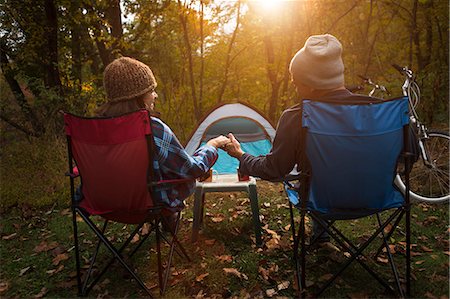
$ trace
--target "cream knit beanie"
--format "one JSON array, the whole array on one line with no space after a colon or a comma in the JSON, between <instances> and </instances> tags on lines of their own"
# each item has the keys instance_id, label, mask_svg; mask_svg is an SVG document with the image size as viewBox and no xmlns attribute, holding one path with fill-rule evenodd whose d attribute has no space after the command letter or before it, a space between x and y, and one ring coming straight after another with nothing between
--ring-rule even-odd
<instances>
[{"instance_id":1,"label":"cream knit beanie","mask_svg":"<svg viewBox=\"0 0 450 299\"><path fill-rule=\"evenodd\" d=\"M341 57L342 49L342 44L332 35L326 34L324 35L315 35L308 38L303 48L298 51L292 59L290 65L289 69L294 81L316 89L333 89L344 85L344 65Z\"/></svg>"},{"instance_id":2,"label":"cream knit beanie","mask_svg":"<svg viewBox=\"0 0 450 299\"><path fill-rule=\"evenodd\" d=\"M126 57L121 57L110 63L104 70L103 79L104 87L108 98L110 102L114 102L125 101L144 94L156 88L156 81L150 68L145 64L132 58Z\"/></svg>"}]
</instances>

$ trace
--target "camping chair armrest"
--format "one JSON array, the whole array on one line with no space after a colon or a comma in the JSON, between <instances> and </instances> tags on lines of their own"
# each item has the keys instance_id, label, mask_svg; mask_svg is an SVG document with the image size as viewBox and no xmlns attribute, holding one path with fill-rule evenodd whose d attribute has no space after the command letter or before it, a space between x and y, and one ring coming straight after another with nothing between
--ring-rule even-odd
<instances>
[{"instance_id":1,"label":"camping chair armrest","mask_svg":"<svg viewBox=\"0 0 450 299\"><path fill-rule=\"evenodd\" d=\"M72 178L76 178L80 175L78 169L76 165L74 168L73 166L72 172L67 172L66 171L65 176L68 176Z\"/></svg>"},{"instance_id":2,"label":"camping chair armrest","mask_svg":"<svg viewBox=\"0 0 450 299\"><path fill-rule=\"evenodd\" d=\"M148 185L154 187L161 186L174 185L181 184L194 181L194 179L190 178L187 178L183 179L179 179L163 180L149 183Z\"/></svg>"}]
</instances>

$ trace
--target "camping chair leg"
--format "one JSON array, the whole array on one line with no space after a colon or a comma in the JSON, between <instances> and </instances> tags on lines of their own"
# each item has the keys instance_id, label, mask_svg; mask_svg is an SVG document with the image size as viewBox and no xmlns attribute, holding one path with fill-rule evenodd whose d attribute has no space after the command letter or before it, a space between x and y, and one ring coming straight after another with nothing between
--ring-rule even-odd
<instances>
[{"instance_id":1,"label":"camping chair leg","mask_svg":"<svg viewBox=\"0 0 450 299\"><path fill-rule=\"evenodd\" d=\"M389 263L391 267L398 290L401 297L404 298L403 290L402 289L400 283L397 269L394 263L392 254L390 253L390 249L388 241L384 233L384 229L380 231L386 251L386 253L388 257ZM379 213L376 213L376 215L379 226L382 226L382 224Z\"/></svg>"},{"instance_id":2,"label":"camping chair leg","mask_svg":"<svg viewBox=\"0 0 450 299\"><path fill-rule=\"evenodd\" d=\"M203 203L204 195L202 189L203 188L196 188L194 195L194 206L193 225L192 236L191 238L192 242L196 242L197 240L200 227L203 217Z\"/></svg>"},{"instance_id":3,"label":"camping chair leg","mask_svg":"<svg viewBox=\"0 0 450 299\"><path fill-rule=\"evenodd\" d=\"M362 245L355 251L345 245L341 239L337 237L338 235L334 232L338 230L332 226L330 230L328 227L326 228L331 237L337 241L341 247L350 251L351 257L347 261L324 285L316 294L316 296L319 296L349 265L355 260L364 268L382 285L387 289L392 292L394 292L387 282L386 282L380 277L362 261L359 257L365 248L379 235L381 230L396 217L399 212L397 211L392 214L382 227L378 228L376 232ZM319 217L313 213L311 213L312 217L317 221L324 227L326 227L326 223Z\"/></svg>"},{"instance_id":4,"label":"camping chair leg","mask_svg":"<svg viewBox=\"0 0 450 299\"><path fill-rule=\"evenodd\" d=\"M160 292L160 295L164 294L163 293L162 274L163 269L161 259L161 254L160 237L161 233L158 225L160 220L158 219L157 218L155 226L156 228L156 237L157 253L158 273L158 280Z\"/></svg>"},{"instance_id":5,"label":"camping chair leg","mask_svg":"<svg viewBox=\"0 0 450 299\"><path fill-rule=\"evenodd\" d=\"M147 293L149 297L152 297L151 293L142 281L123 259L121 255L114 247L109 240L102 235L100 231L97 227L87 216L82 213L80 213L80 215L83 219L94 232L100 240L104 243L107 248L122 265L132 276L136 281ZM93 285L91 284L88 289L90 290ZM100 277L97 277L97 282L99 278Z\"/></svg>"},{"instance_id":6,"label":"camping chair leg","mask_svg":"<svg viewBox=\"0 0 450 299\"><path fill-rule=\"evenodd\" d=\"M164 235L165 234L161 234L161 237L166 241L170 247L173 242L175 244L174 249L180 257L184 257L190 262L192 261L182 245L179 241L177 237L181 216L180 212L178 212L177 221L176 219L175 227L175 231L173 231L169 230L170 235L172 236L172 242L169 241ZM166 220L163 216L161 220L167 224Z\"/></svg>"},{"instance_id":7,"label":"camping chair leg","mask_svg":"<svg viewBox=\"0 0 450 299\"><path fill-rule=\"evenodd\" d=\"M83 295L85 295L87 294L84 294L84 290L86 290L87 285L93 269L99 250L100 246L102 242L103 241L99 240L96 246L93 257L92 257L90 265L85 277L82 289L83 291ZM107 226L108 220L105 220L101 233L104 234L105 231Z\"/></svg>"},{"instance_id":8,"label":"camping chair leg","mask_svg":"<svg viewBox=\"0 0 450 299\"><path fill-rule=\"evenodd\" d=\"M301 239L301 285L300 287L301 293L302 298L306 287L306 258L305 237L305 225L306 209L302 207L301 211L301 215L300 232L299 232Z\"/></svg>"},{"instance_id":9,"label":"camping chair leg","mask_svg":"<svg viewBox=\"0 0 450 299\"><path fill-rule=\"evenodd\" d=\"M254 226L255 234L256 245L261 248L262 244L261 229L261 225L259 215L259 208L258 199L257 195L256 184L252 185L249 185L248 190L249 188L249 194L251 205L252 214Z\"/></svg>"},{"instance_id":10,"label":"camping chair leg","mask_svg":"<svg viewBox=\"0 0 450 299\"><path fill-rule=\"evenodd\" d=\"M290 201L289 204L290 212L291 228L293 239L294 244L293 245L293 261L295 265L295 279L297 284L298 292L298 297L300 297L301 293L301 288L300 267L298 259L298 245L300 240L297 237L295 230L294 216L293 211L292 203Z\"/></svg>"},{"instance_id":11,"label":"camping chair leg","mask_svg":"<svg viewBox=\"0 0 450 299\"><path fill-rule=\"evenodd\" d=\"M411 245L410 234L410 210L409 197L408 200L406 208L406 220L405 218L406 226L406 295L409 299L411 296L411 254L410 249Z\"/></svg>"},{"instance_id":12,"label":"camping chair leg","mask_svg":"<svg viewBox=\"0 0 450 299\"><path fill-rule=\"evenodd\" d=\"M167 284L168 279L170 274L171 263L172 263L174 248L175 250L177 246L180 249L188 261L191 262L190 258L187 254L183 247L178 240L176 236L179 226L181 215L181 213L178 213L178 215L175 226L175 230L174 232L170 231L172 235L172 240L170 244L169 243L170 247L169 253L168 260L165 273L162 290L162 294L164 294Z\"/></svg>"},{"instance_id":13,"label":"camping chair leg","mask_svg":"<svg viewBox=\"0 0 450 299\"><path fill-rule=\"evenodd\" d=\"M400 214L395 221L395 222L390 230L386 236L386 239L389 240L402 218L405 213L403 209ZM373 257L375 260L381 252L384 246L383 247L383 243L376 252Z\"/></svg>"},{"instance_id":14,"label":"camping chair leg","mask_svg":"<svg viewBox=\"0 0 450 299\"><path fill-rule=\"evenodd\" d=\"M88 294L92 288L96 285L101 278L107 271L111 265L115 262L116 258L117 257L112 257L108 263L104 266L102 271L101 271L91 283L87 289L86 294ZM138 225L128 238L117 251L120 255L125 248L126 248L133 238L140 228L142 227L143 223L139 225ZM105 225L103 230L107 227Z\"/></svg>"},{"instance_id":15,"label":"camping chair leg","mask_svg":"<svg viewBox=\"0 0 450 299\"><path fill-rule=\"evenodd\" d=\"M79 296L83 295L82 294L82 286L81 277L80 256L79 252L78 235L78 229L76 219L76 210L77 209L73 208L72 213L73 226L74 240L74 246L76 262L77 279L78 295Z\"/></svg>"}]
</instances>

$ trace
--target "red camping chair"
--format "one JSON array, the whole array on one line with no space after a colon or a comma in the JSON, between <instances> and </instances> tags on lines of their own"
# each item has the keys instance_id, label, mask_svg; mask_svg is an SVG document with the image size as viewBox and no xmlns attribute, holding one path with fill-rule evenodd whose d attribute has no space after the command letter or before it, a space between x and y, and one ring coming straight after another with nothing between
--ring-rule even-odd
<instances>
[{"instance_id":1,"label":"red camping chair","mask_svg":"<svg viewBox=\"0 0 450 299\"><path fill-rule=\"evenodd\" d=\"M150 291L139 277L125 261L123 253L135 236L146 222L150 224L151 230L156 232L156 237L158 268L158 282L161 295L165 290L174 251L190 260L185 251L176 238L180 216L179 211L175 226L167 237L159 230L160 223L165 223L169 227L167 216L172 215L174 211L169 211L161 204L155 201L152 191L155 186L163 184L173 184L186 181L186 179L154 182L153 177L152 157L153 141L149 114L145 109L113 118L86 118L64 113L65 128L68 146L69 173L73 215L74 243L76 259L78 290L78 295L85 297L103 275L116 260L127 270L136 281L147 293L151 297ZM78 235L77 215L79 215L94 233L98 240L90 265L82 280L80 260L80 249ZM135 229L121 247L116 247L105 236L105 232L108 222L113 222L136 225ZM102 243L112 255L112 259L104 263L104 268L94 276L93 269ZM161 237L170 245L165 274L162 266L160 244ZM79 176L81 180L81 187L82 199L77 198L75 187L75 180ZM95 215L104 218L104 225L100 228L91 218ZM130 258L148 237L149 232L129 254Z\"/></svg>"}]
</instances>

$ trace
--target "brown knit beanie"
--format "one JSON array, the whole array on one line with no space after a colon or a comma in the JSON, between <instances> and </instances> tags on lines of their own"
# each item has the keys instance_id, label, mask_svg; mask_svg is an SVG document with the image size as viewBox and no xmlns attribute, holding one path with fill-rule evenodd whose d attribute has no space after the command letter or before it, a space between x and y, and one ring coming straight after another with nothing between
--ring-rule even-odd
<instances>
[{"instance_id":1,"label":"brown knit beanie","mask_svg":"<svg viewBox=\"0 0 450 299\"><path fill-rule=\"evenodd\" d=\"M126 57L122 57L113 61L105 68L103 76L104 87L109 101L112 102L126 101L146 93L156 88L156 81L150 68L145 64L132 58Z\"/></svg>"},{"instance_id":2,"label":"brown knit beanie","mask_svg":"<svg viewBox=\"0 0 450 299\"><path fill-rule=\"evenodd\" d=\"M298 51L292 59L290 65L289 69L294 81L306 85L315 89L331 89L340 87L344 85L344 65L341 57L342 51L342 44L332 35L326 34L324 35L315 35L308 38L303 48Z\"/></svg>"}]
</instances>

